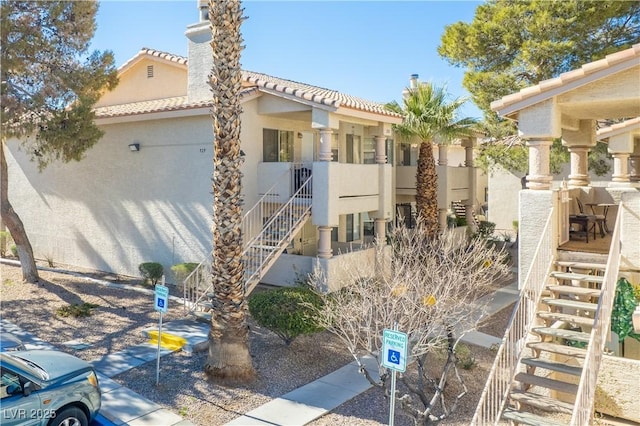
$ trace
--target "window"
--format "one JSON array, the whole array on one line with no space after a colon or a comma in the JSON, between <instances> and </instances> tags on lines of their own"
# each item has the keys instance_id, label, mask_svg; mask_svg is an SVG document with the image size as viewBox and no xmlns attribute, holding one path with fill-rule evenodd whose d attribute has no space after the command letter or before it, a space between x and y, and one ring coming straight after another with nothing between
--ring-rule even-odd
<instances>
[{"instance_id":1,"label":"window","mask_svg":"<svg viewBox=\"0 0 640 426\"><path fill-rule=\"evenodd\" d=\"M346 242L357 241L361 239L360 227L361 219L361 214L347 214L346 217Z\"/></svg>"},{"instance_id":2,"label":"window","mask_svg":"<svg viewBox=\"0 0 640 426\"><path fill-rule=\"evenodd\" d=\"M332 157L332 161L334 162L338 162L339 154L339 136L337 133L333 133L332 136L331 140L332 146L331 144Z\"/></svg>"},{"instance_id":3,"label":"window","mask_svg":"<svg viewBox=\"0 0 640 426\"><path fill-rule=\"evenodd\" d=\"M289 162L293 161L294 131L285 131L273 129L263 129L263 162Z\"/></svg>"},{"instance_id":4,"label":"window","mask_svg":"<svg viewBox=\"0 0 640 426\"><path fill-rule=\"evenodd\" d=\"M364 164L375 164L376 162L375 158L376 154L376 142L374 138L364 138L364 145L363 160Z\"/></svg>"},{"instance_id":5,"label":"window","mask_svg":"<svg viewBox=\"0 0 640 426\"><path fill-rule=\"evenodd\" d=\"M355 164L361 164L361 136L352 134L346 134L346 163Z\"/></svg>"}]
</instances>

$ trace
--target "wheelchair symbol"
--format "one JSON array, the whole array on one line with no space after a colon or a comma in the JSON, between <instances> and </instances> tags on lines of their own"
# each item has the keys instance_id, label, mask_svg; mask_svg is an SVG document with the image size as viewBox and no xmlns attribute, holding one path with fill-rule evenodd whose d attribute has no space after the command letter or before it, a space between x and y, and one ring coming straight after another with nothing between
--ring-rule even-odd
<instances>
[{"instance_id":1,"label":"wheelchair symbol","mask_svg":"<svg viewBox=\"0 0 640 426\"><path fill-rule=\"evenodd\" d=\"M388 362L395 364L400 365L400 352L394 351L389 349L388 352Z\"/></svg>"}]
</instances>

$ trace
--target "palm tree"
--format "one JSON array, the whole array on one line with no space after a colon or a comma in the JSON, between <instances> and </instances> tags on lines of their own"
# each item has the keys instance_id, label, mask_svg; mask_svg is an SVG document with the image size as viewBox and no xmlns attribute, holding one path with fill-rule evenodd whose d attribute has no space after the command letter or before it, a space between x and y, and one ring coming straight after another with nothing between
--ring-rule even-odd
<instances>
[{"instance_id":1,"label":"palm tree","mask_svg":"<svg viewBox=\"0 0 640 426\"><path fill-rule=\"evenodd\" d=\"M394 126L395 132L403 139L408 140L418 138L420 143L416 180L416 206L418 220L424 224L426 232L434 237L438 232L437 177L432 145L437 137L443 144L458 137L470 136L473 132L472 126L476 125L476 120L468 117L457 119L458 110L467 101L463 97L450 100L445 87L438 87L430 83L421 83L415 88L408 89L407 94L404 98L402 106L395 102L387 104L388 108L403 115L403 123Z\"/></svg>"},{"instance_id":2,"label":"palm tree","mask_svg":"<svg viewBox=\"0 0 640 426\"><path fill-rule=\"evenodd\" d=\"M240 60L243 40L240 31L243 11L240 0L209 0L209 18L212 30L213 69L210 81L213 99L214 156L213 189L214 198L213 213L213 253L211 278L214 291L211 301L213 306L209 339L209 349L205 372L210 379L226 379L245 381L252 379L255 375L248 343L247 307L245 295L241 224L242 218L240 135L240 91L242 90Z\"/></svg>"}]
</instances>

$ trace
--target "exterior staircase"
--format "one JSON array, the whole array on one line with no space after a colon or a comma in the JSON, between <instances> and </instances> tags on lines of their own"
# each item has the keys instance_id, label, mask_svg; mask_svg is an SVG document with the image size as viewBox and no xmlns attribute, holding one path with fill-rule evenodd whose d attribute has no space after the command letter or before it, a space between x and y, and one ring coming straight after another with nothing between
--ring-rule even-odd
<instances>
[{"instance_id":1,"label":"exterior staircase","mask_svg":"<svg viewBox=\"0 0 640 426\"><path fill-rule=\"evenodd\" d=\"M279 197L276 190L278 183L265 193L252 209L247 212L243 218L242 227L245 240L242 255L243 259L245 282L245 291L248 295L256 286L289 245L294 237L302 228L311 215L312 199L312 178L310 175L303 181L296 180L293 195L283 203L276 201ZM212 253L208 258L201 262L183 282L185 313L195 315L197 319L208 322L212 305L209 300L213 295L213 286L211 282L211 271Z\"/></svg>"},{"instance_id":2,"label":"exterior staircase","mask_svg":"<svg viewBox=\"0 0 640 426\"><path fill-rule=\"evenodd\" d=\"M609 328L616 284L620 268L620 251L619 216L614 230L607 263L556 260L556 251L553 244L551 220L553 212L548 220L530 269L522 285L520 299L516 305L471 425L495 425L505 423L538 426L580 426L591 424L597 376Z\"/></svg>"}]
</instances>

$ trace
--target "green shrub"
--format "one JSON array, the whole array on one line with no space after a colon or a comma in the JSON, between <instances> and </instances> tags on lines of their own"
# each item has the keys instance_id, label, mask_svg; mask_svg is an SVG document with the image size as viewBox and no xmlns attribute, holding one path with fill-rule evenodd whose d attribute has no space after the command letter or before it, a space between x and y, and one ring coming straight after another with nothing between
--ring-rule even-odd
<instances>
[{"instance_id":1,"label":"green shrub","mask_svg":"<svg viewBox=\"0 0 640 426\"><path fill-rule=\"evenodd\" d=\"M146 283L151 282L154 286L162 276L164 272L163 267L160 263L154 262L146 262L139 265L139 270Z\"/></svg>"},{"instance_id":2,"label":"green shrub","mask_svg":"<svg viewBox=\"0 0 640 426\"><path fill-rule=\"evenodd\" d=\"M89 317L92 313L92 309L99 307L99 305L88 303L84 303L80 304L74 304L61 307L56 310L56 315L62 317L67 317L72 316L77 318L80 317Z\"/></svg>"},{"instance_id":3,"label":"green shrub","mask_svg":"<svg viewBox=\"0 0 640 426\"><path fill-rule=\"evenodd\" d=\"M476 235L481 238L487 240L491 238L495 230L496 224L492 222L486 221L480 221L478 225L478 230Z\"/></svg>"},{"instance_id":4,"label":"green shrub","mask_svg":"<svg viewBox=\"0 0 640 426\"><path fill-rule=\"evenodd\" d=\"M181 264L176 264L171 267L171 270L174 276L175 284L181 285L188 275L192 273L196 269L199 264L197 263L179 263Z\"/></svg>"},{"instance_id":5,"label":"green shrub","mask_svg":"<svg viewBox=\"0 0 640 426\"><path fill-rule=\"evenodd\" d=\"M467 346L462 344L458 344L455 349L455 352L458 364L465 370L470 370L476 366L476 360L471 349Z\"/></svg>"},{"instance_id":6,"label":"green shrub","mask_svg":"<svg viewBox=\"0 0 640 426\"><path fill-rule=\"evenodd\" d=\"M0 231L0 257L5 257L7 253L7 246L11 246L13 243L13 241L9 232L7 231Z\"/></svg>"},{"instance_id":7,"label":"green shrub","mask_svg":"<svg viewBox=\"0 0 640 426\"><path fill-rule=\"evenodd\" d=\"M289 288L282 288L253 294L248 301L249 312L258 324L270 330L283 339L287 347L299 335L315 333L322 330L315 317L317 310L323 303L321 296L310 289L301 287L293 287Z\"/></svg>"},{"instance_id":8,"label":"green shrub","mask_svg":"<svg viewBox=\"0 0 640 426\"><path fill-rule=\"evenodd\" d=\"M17 258L18 256L18 252L17 247L14 243L10 248L11 251L13 256Z\"/></svg>"}]
</instances>

